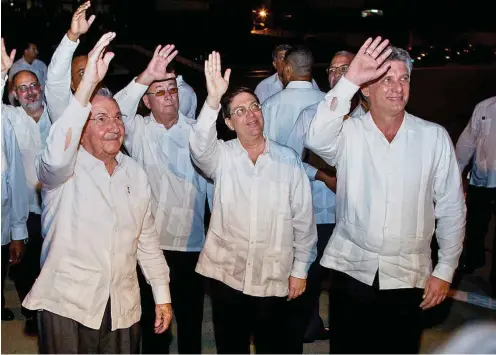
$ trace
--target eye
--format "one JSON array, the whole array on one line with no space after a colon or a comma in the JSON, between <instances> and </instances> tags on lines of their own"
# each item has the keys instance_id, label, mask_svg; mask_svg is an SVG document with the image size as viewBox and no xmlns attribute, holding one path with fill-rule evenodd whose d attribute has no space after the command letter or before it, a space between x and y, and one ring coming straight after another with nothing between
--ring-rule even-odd
<instances>
[{"instance_id":1,"label":"eye","mask_svg":"<svg viewBox=\"0 0 496 355\"><path fill-rule=\"evenodd\" d=\"M234 114L239 117L241 117L246 113L246 109L244 107L240 107L238 108L234 111Z\"/></svg>"}]
</instances>

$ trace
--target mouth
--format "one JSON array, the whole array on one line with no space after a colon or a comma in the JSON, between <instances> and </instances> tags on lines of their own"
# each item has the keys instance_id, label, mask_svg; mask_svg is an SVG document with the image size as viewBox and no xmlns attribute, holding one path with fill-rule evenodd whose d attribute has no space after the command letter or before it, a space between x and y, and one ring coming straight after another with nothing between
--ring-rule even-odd
<instances>
[{"instance_id":1,"label":"mouth","mask_svg":"<svg viewBox=\"0 0 496 355\"><path fill-rule=\"evenodd\" d=\"M254 121L250 121L245 124L249 127L254 127L258 126L258 121L256 120L252 120Z\"/></svg>"},{"instance_id":2,"label":"mouth","mask_svg":"<svg viewBox=\"0 0 496 355\"><path fill-rule=\"evenodd\" d=\"M388 97L387 99L391 101L398 102L403 101L403 97L401 96L399 97Z\"/></svg>"},{"instance_id":3,"label":"mouth","mask_svg":"<svg viewBox=\"0 0 496 355\"><path fill-rule=\"evenodd\" d=\"M108 141L119 141L121 136L120 134L109 134L103 138L105 139L103 140Z\"/></svg>"}]
</instances>

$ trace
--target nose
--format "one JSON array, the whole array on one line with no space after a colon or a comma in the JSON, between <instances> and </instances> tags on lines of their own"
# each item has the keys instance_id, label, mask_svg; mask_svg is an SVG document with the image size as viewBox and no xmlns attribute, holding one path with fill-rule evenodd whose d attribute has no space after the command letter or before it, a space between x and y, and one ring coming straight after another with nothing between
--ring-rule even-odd
<instances>
[{"instance_id":1,"label":"nose","mask_svg":"<svg viewBox=\"0 0 496 355\"><path fill-rule=\"evenodd\" d=\"M401 82L394 80L391 86L391 89L392 91L400 93L403 92L403 84L402 86Z\"/></svg>"}]
</instances>

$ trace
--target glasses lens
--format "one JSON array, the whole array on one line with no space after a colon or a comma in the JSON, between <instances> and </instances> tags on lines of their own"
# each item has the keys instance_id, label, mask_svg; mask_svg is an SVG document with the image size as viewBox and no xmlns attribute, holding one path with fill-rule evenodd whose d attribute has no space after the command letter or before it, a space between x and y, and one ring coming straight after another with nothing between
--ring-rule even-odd
<instances>
[{"instance_id":1,"label":"glasses lens","mask_svg":"<svg viewBox=\"0 0 496 355\"><path fill-rule=\"evenodd\" d=\"M257 103L253 103L250 107L250 110L253 112L259 112L261 110L261 106Z\"/></svg>"},{"instance_id":2,"label":"glasses lens","mask_svg":"<svg viewBox=\"0 0 496 355\"><path fill-rule=\"evenodd\" d=\"M246 113L246 108L242 107L240 107L236 109L234 113L239 117L241 117L245 115Z\"/></svg>"},{"instance_id":3,"label":"glasses lens","mask_svg":"<svg viewBox=\"0 0 496 355\"><path fill-rule=\"evenodd\" d=\"M155 96L158 97L163 96L167 93L166 92L165 90L160 90L156 92L155 91Z\"/></svg>"},{"instance_id":4,"label":"glasses lens","mask_svg":"<svg viewBox=\"0 0 496 355\"><path fill-rule=\"evenodd\" d=\"M171 94L177 94L178 92L178 88L176 87L170 87L172 88L168 88L168 92Z\"/></svg>"}]
</instances>

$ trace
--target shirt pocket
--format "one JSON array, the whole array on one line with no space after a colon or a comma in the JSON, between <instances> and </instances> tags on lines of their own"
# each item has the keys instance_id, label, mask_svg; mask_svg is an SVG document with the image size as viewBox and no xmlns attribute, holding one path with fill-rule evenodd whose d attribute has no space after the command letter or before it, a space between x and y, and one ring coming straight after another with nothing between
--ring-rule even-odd
<instances>
[{"instance_id":1,"label":"shirt pocket","mask_svg":"<svg viewBox=\"0 0 496 355\"><path fill-rule=\"evenodd\" d=\"M261 282L263 286L264 285L270 282L289 282L293 259L293 253L292 248L285 248L280 251L267 250L264 254L263 259Z\"/></svg>"},{"instance_id":2,"label":"shirt pocket","mask_svg":"<svg viewBox=\"0 0 496 355\"><path fill-rule=\"evenodd\" d=\"M140 297L139 286L137 276L135 272L133 275L122 277L119 289L115 291L120 295L119 299L120 307L120 311L121 315L125 315L136 311L140 304Z\"/></svg>"},{"instance_id":3,"label":"shirt pocket","mask_svg":"<svg viewBox=\"0 0 496 355\"><path fill-rule=\"evenodd\" d=\"M229 242L210 232L207 238L206 244L202 252L207 261L212 267L223 271L229 275L233 275L236 261L237 253L237 245L233 242Z\"/></svg>"},{"instance_id":4,"label":"shirt pocket","mask_svg":"<svg viewBox=\"0 0 496 355\"><path fill-rule=\"evenodd\" d=\"M170 214L168 220L167 227L167 231L172 235L177 238L182 238L187 237L191 235L194 216L194 210L192 209L176 207L171 207Z\"/></svg>"},{"instance_id":5,"label":"shirt pocket","mask_svg":"<svg viewBox=\"0 0 496 355\"><path fill-rule=\"evenodd\" d=\"M485 119L481 119L481 135L485 137L486 136L490 135L491 131L492 118L486 117Z\"/></svg>"},{"instance_id":6,"label":"shirt pocket","mask_svg":"<svg viewBox=\"0 0 496 355\"><path fill-rule=\"evenodd\" d=\"M84 311L90 311L94 304L95 298L100 287L100 280L101 276L97 271L87 270L79 270L76 272L55 272L53 279L53 289L54 299L63 306L67 304L74 306Z\"/></svg>"}]
</instances>

